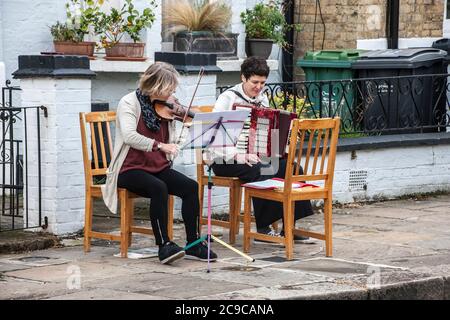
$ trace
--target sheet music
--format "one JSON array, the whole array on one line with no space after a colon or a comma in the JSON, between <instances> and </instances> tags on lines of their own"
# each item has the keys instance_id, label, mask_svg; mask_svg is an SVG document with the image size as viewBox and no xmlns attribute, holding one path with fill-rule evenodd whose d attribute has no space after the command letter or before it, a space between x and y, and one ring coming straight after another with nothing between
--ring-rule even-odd
<instances>
[{"instance_id":1,"label":"sheet music","mask_svg":"<svg viewBox=\"0 0 450 320\"><path fill-rule=\"evenodd\" d=\"M208 145L208 148L235 146L242 130L244 121L249 117L250 109L247 110L238 110L203 113L196 113L192 121L192 124L189 129L188 137L185 144L182 149L204 148ZM215 126L222 117L222 126L215 131ZM215 138L211 143L211 139L216 131Z\"/></svg>"}]
</instances>

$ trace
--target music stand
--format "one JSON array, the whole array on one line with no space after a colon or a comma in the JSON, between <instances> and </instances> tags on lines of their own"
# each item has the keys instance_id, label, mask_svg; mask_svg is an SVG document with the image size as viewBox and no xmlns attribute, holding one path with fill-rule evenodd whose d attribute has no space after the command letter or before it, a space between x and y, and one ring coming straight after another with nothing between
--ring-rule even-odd
<instances>
[{"instance_id":1,"label":"music stand","mask_svg":"<svg viewBox=\"0 0 450 320\"><path fill-rule=\"evenodd\" d=\"M249 115L250 110L238 110L234 111L227 111L203 113L196 113L189 129L190 140L180 149L201 149L202 153L209 148L219 148L235 146L244 124ZM208 263L207 272L210 273L210 249L211 237L215 241L242 256L253 263L256 260L238 250L211 234L211 196L213 184L211 174L211 165L208 165L208 208L207 212L208 228L207 235L202 237L185 247L186 250L207 238L208 246Z\"/></svg>"}]
</instances>

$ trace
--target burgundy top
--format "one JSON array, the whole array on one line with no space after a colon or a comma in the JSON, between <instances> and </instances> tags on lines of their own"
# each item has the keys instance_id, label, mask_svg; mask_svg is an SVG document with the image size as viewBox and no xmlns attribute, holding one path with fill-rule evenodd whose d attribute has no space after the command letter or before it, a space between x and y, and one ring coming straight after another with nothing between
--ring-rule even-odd
<instances>
[{"instance_id":1,"label":"burgundy top","mask_svg":"<svg viewBox=\"0 0 450 320\"><path fill-rule=\"evenodd\" d=\"M131 147L128 152L120 171L120 173L135 169L143 170L152 173L156 173L160 172L169 166L170 164L166 157L166 154L162 151L156 151L156 146L158 142L167 143L169 138L168 121L161 121L160 130L156 132L153 132L147 128L141 115L138 122L137 129L138 133L147 137L156 140L152 150L153 151L148 152L135 149Z\"/></svg>"}]
</instances>

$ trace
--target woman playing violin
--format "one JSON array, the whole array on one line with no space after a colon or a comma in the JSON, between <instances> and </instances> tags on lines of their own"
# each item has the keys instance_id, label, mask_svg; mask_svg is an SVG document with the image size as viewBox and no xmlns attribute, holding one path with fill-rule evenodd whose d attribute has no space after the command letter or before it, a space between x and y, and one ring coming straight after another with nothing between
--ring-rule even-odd
<instances>
[{"instance_id":1,"label":"woman playing violin","mask_svg":"<svg viewBox=\"0 0 450 320\"><path fill-rule=\"evenodd\" d=\"M178 154L178 147L175 141L175 122L160 116L157 112L155 100L159 106L170 98L175 91L178 84L178 73L171 64L156 62L145 71L140 80L139 87L136 91L128 94L121 99L117 109L116 132L114 152L107 174L106 184L102 189L104 200L109 209L114 213L117 209L117 187L124 188L142 197L151 198L150 209L150 217L156 243L159 247L159 259L164 264L168 264L183 257L207 261L208 253L207 245L201 242L185 251L169 239L168 232L168 198L169 194L182 198L182 216L185 226L187 244L198 240L198 220L199 210L198 185L196 181L171 168L171 159ZM217 260L217 255L210 250L210 261Z\"/></svg>"}]
</instances>

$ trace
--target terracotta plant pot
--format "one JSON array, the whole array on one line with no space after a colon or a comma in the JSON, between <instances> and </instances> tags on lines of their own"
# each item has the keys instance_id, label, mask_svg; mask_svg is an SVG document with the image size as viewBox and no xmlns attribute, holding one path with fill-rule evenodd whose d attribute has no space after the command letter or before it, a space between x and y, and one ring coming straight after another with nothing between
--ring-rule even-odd
<instances>
[{"instance_id":1,"label":"terracotta plant pot","mask_svg":"<svg viewBox=\"0 0 450 320\"><path fill-rule=\"evenodd\" d=\"M61 53L67 55L77 55L94 56L95 42L73 42L67 41L69 42L64 42L54 41L54 47L56 52Z\"/></svg>"},{"instance_id":2,"label":"terracotta plant pot","mask_svg":"<svg viewBox=\"0 0 450 320\"><path fill-rule=\"evenodd\" d=\"M143 58L144 52L145 43L118 43L113 46L109 48L105 48L106 56L108 58L125 58L123 59L129 58L134 59L138 58Z\"/></svg>"}]
</instances>

